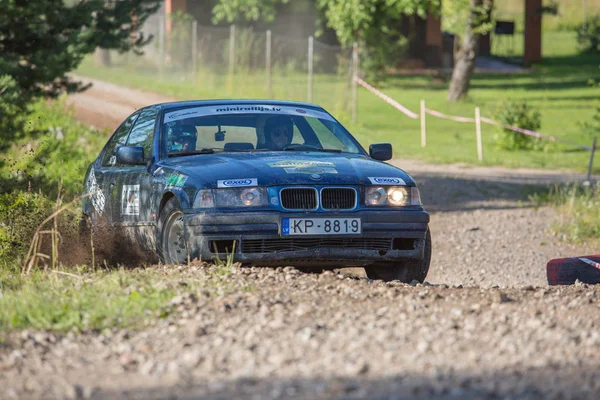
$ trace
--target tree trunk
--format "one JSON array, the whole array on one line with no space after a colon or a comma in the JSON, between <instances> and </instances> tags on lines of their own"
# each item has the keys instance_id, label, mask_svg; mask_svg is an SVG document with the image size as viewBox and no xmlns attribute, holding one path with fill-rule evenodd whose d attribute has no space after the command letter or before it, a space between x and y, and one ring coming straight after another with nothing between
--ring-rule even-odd
<instances>
[{"instance_id":1,"label":"tree trunk","mask_svg":"<svg viewBox=\"0 0 600 400\"><path fill-rule=\"evenodd\" d=\"M97 65L105 66L107 67L111 65L111 59L109 50L100 48L98 47L95 52L95 60Z\"/></svg>"},{"instance_id":2,"label":"tree trunk","mask_svg":"<svg viewBox=\"0 0 600 400\"><path fill-rule=\"evenodd\" d=\"M460 49L457 54L450 84L448 96L448 101L456 101L465 97L468 92L471 78L474 70L477 53L479 49L479 42L481 34L478 29L482 22L481 15L485 3L491 2L488 0L471 0L468 21L464 38Z\"/></svg>"}]
</instances>

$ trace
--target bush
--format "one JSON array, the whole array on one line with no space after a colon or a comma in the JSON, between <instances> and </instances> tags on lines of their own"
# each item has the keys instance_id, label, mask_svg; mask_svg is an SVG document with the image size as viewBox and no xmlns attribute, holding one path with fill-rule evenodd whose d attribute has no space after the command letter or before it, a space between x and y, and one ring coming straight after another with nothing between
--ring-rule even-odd
<instances>
[{"instance_id":1,"label":"bush","mask_svg":"<svg viewBox=\"0 0 600 400\"><path fill-rule=\"evenodd\" d=\"M514 126L525 129L536 131L541 128L541 115L539 111L524 101L504 101L496 107L494 115L497 120L503 124ZM534 137L503 128L499 128L499 132L494 137L499 148L510 150L541 149L543 145L539 139Z\"/></svg>"},{"instance_id":2,"label":"bush","mask_svg":"<svg viewBox=\"0 0 600 400\"><path fill-rule=\"evenodd\" d=\"M14 264L18 264L27 251L33 235L39 224L53 212L53 202L40 194L28 192L6 193L0 195L0 259L5 263L4 267L10 266L14 268Z\"/></svg>"},{"instance_id":3,"label":"bush","mask_svg":"<svg viewBox=\"0 0 600 400\"><path fill-rule=\"evenodd\" d=\"M50 104L40 101L33 103L30 108L31 115L27 116L24 137L14 143L7 153L0 156L0 186L3 192L14 190L40 192L52 199L56 199L58 187L62 183L64 199L68 201L81 193L86 168L98 153L106 140L106 135L96 131L74 120L69 112L65 112L65 100L61 99ZM2 159L6 165L2 167Z\"/></svg>"},{"instance_id":4,"label":"bush","mask_svg":"<svg viewBox=\"0 0 600 400\"><path fill-rule=\"evenodd\" d=\"M596 15L588 19L586 23L580 24L576 31L577 33L577 40L582 50L588 52L593 52L600 53L600 15Z\"/></svg>"},{"instance_id":5,"label":"bush","mask_svg":"<svg viewBox=\"0 0 600 400\"><path fill-rule=\"evenodd\" d=\"M21 138L13 143L6 154L0 155L0 268L13 270L19 267L28 250L34 233L40 223L54 211L59 188L62 184L61 194L65 202L73 199L81 193L86 168L97 154L106 140L106 136L72 119L69 113L65 111L65 104L63 100L49 104L44 101L34 102L30 107L31 114L26 118L26 128ZM79 218L71 213L63 213L59 219L59 231L65 240L76 234ZM49 237L44 237L44 243L50 243ZM48 249L44 248L46 254Z\"/></svg>"}]
</instances>

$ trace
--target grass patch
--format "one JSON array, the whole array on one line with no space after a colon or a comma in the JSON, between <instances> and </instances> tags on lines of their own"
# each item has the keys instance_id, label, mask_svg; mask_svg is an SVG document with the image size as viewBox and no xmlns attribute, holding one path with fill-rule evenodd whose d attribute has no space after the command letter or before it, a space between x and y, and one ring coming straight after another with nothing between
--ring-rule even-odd
<instances>
[{"instance_id":1,"label":"grass patch","mask_svg":"<svg viewBox=\"0 0 600 400\"><path fill-rule=\"evenodd\" d=\"M531 195L530 199L536 206L547 205L555 206L559 210L560 218L558 222L553 225L552 229L564 240L579 243L589 239L599 240L600 238L600 189L600 183L592 184L576 184L567 185L554 185L546 192Z\"/></svg>"},{"instance_id":2,"label":"grass patch","mask_svg":"<svg viewBox=\"0 0 600 400\"><path fill-rule=\"evenodd\" d=\"M523 100L541 112L541 132L590 147L594 135L599 133L584 129L581 124L592 121L595 105L600 97L600 90L587 84L590 79L600 79L600 58L595 55L580 55L576 53L575 32L544 33L544 62L535 66L537 72L526 74L478 74L472 80L469 100L452 104L446 101L448 83L426 76L392 76L375 84L378 88L413 111L418 112L420 99L424 99L428 108L454 115L473 117L475 106L479 106L483 116L491 117L496 106L504 99ZM396 157L419 159L434 163L451 163L458 162L478 164L475 125L443 120L427 116L427 148L420 147L420 122L408 118L366 90L358 88L358 124L349 122L349 110L351 94L346 74L336 75L317 74L314 78L313 102L324 106L346 125L365 147L375 142L392 142ZM230 79L226 74L202 69L194 79L188 75L175 71L160 74L148 64L144 65L130 55L128 61L115 59L115 66L111 68L97 67L90 58L83 63L77 73L126 86L152 91L182 99L249 98L268 98L264 71L242 71ZM589 158L589 152L568 146L547 142L542 151L532 150L514 151L499 149L494 140L497 128L483 124L484 165L492 165L585 171ZM307 79L305 74L284 69L273 73L273 98L304 101L307 97ZM594 172L600 172L600 163L596 163Z\"/></svg>"},{"instance_id":3,"label":"grass patch","mask_svg":"<svg viewBox=\"0 0 600 400\"><path fill-rule=\"evenodd\" d=\"M159 318L165 318L175 310L170 301L176 296L196 295L200 289L215 293L234 289L228 281L232 270L209 268L198 274L184 274L175 269L156 267L132 269L96 270L86 267L82 267L59 271L37 271L28 277L5 272L0 275L0 331L8 331L18 329L37 329L61 331L76 330L80 331L99 330L116 327L123 328L134 328L144 326Z\"/></svg>"}]
</instances>

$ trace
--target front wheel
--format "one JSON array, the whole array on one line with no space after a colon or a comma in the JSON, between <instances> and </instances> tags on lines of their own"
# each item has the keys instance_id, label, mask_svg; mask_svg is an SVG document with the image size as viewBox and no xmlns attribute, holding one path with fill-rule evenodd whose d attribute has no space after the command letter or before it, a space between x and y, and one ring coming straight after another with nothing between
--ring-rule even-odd
<instances>
[{"instance_id":1,"label":"front wheel","mask_svg":"<svg viewBox=\"0 0 600 400\"><path fill-rule=\"evenodd\" d=\"M426 234L424 248L424 254L423 259L415 261L403 261L392 263L373 264L365 267L365 271L369 279L388 281L392 281L397 280L406 283L410 283L415 280L422 283L426 277L430 266L432 246L430 231L428 230Z\"/></svg>"},{"instance_id":2,"label":"front wheel","mask_svg":"<svg viewBox=\"0 0 600 400\"><path fill-rule=\"evenodd\" d=\"M182 264L187 262L188 255L187 246L184 229L183 214L177 201L175 198L170 198L161 211L159 218L158 230L157 234L158 238L158 250L161 261L167 264Z\"/></svg>"}]
</instances>

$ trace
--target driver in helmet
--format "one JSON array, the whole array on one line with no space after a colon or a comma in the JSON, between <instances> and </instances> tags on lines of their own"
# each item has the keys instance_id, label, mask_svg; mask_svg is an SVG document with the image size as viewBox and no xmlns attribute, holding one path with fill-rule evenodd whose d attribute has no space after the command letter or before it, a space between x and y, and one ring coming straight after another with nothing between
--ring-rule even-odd
<instances>
[{"instance_id":1,"label":"driver in helmet","mask_svg":"<svg viewBox=\"0 0 600 400\"><path fill-rule=\"evenodd\" d=\"M265 139L265 146L272 150L278 151L283 150L292 142L293 136L293 121L288 117L279 116L270 118L264 125Z\"/></svg>"},{"instance_id":2,"label":"driver in helmet","mask_svg":"<svg viewBox=\"0 0 600 400\"><path fill-rule=\"evenodd\" d=\"M174 126L171 135L170 152L181 152L192 151L196 149L197 133L196 127L193 125L178 125L180 124Z\"/></svg>"}]
</instances>

